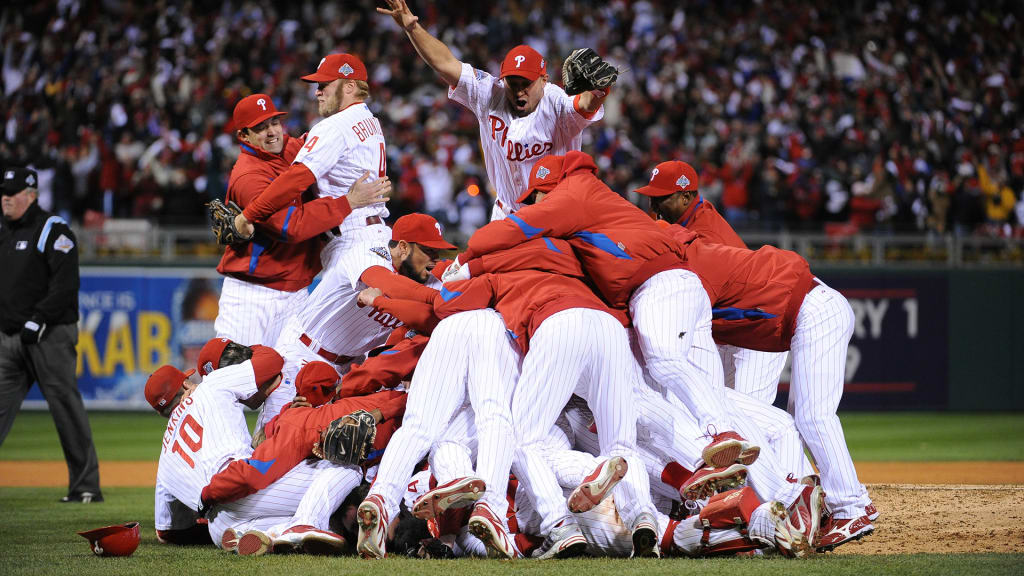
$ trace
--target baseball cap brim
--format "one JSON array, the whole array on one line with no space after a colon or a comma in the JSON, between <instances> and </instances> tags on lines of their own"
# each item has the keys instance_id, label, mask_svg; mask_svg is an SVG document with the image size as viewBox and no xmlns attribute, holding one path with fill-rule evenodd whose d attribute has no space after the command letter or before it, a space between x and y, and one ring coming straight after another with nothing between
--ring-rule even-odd
<instances>
[{"instance_id":1,"label":"baseball cap brim","mask_svg":"<svg viewBox=\"0 0 1024 576\"><path fill-rule=\"evenodd\" d=\"M669 188L669 189L657 187L651 185L647 185L637 189L634 191L640 194L651 197L661 197L670 195L678 191L678 188Z\"/></svg>"},{"instance_id":2,"label":"baseball cap brim","mask_svg":"<svg viewBox=\"0 0 1024 576\"><path fill-rule=\"evenodd\" d=\"M247 125L235 126L233 120L228 122L223 131L230 133L245 128L252 128L273 117L283 116L289 113L285 111L278 111L274 112L269 112L254 119Z\"/></svg>"},{"instance_id":3,"label":"baseball cap brim","mask_svg":"<svg viewBox=\"0 0 1024 576\"><path fill-rule=\"evenodd\" d=\"M302 77L301 76L301 80L312 83L327 82L335 80L340 78L340 75L332 74L319 71Z\"/></svg>"},{"instance_id":4,"label":"baseball cap brim","mask_svg":"<svg viewBox=\"0 0 1024 576\"><path fill-rule=\"evenodd\" d=\"M427 241L415 241L416 244L430 248L442 250L452 250L457 249L457 247L443 240L429 240Z\"/></svg>"}]
</instances>

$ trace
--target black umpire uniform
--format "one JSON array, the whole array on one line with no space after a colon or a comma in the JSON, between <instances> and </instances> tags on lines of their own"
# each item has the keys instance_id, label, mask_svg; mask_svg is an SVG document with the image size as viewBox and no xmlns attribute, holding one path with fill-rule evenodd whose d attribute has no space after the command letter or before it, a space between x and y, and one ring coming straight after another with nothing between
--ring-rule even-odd
<instances>
[{"instance_id":1,"label":"black umpire uniform","mask_svg":"<svg viewBox=\"0 0 1024 576\"><path fill-rule=\"evenodd\" d=\"M100 491L98 462L87 415L75 376L78 310L79 272L77 239L63 219L42 210L36 202L36 172L23 168L5 168L3 172L2 188L4 217L0 229L0 381L0 446L10 430L24 398L34 382L38 383L54 420L69 470L69 491L63 502L99 502L104 500Z\"/></svg>"}]
</instances>

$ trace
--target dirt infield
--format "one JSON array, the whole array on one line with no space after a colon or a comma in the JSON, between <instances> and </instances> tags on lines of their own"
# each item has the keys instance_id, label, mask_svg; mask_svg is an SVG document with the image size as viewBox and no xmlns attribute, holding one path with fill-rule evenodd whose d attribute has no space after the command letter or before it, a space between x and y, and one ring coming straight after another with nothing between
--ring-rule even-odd
<instances>
[{"instance_id":1,"label":"dirt infield","mask_svg":"<svg viewBox=\"0 0 1024 576\"><path fill-rule=\"evenodd\" d=\"M856 465L861 480L868 485L872 498L882 515L877 522L875 535L839 548L837 554L946 553L1019 552L1024 549L1024 462L932 462L926 463L860 462ZM23 486L65 486L68 479L64 462L4 461L0 463L0 487ZM153 486L156 473L156 462L101 462L101 478L103 486Z\"/></svg>"}]
</instances>

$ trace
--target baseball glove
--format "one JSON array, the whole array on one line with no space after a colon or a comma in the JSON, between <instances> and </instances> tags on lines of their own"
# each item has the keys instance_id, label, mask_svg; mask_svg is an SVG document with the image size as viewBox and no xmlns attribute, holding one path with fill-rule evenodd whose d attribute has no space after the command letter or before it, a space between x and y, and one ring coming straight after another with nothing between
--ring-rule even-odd
<instances>
[{"instance_id":1,"label":"baseball glove","mask_svg":"<svg viewBox=\"0 0 1024 576\"><path fill-rule=\"evenodd\" d=\"M567 94L574 95L593 90L607 90L617 80L618 70L606 62L593 50L588 48L574 50L565 61L562 68L562 77L564 88Z\"/></svg>"},{"instance_id":2,"label":"baseball glove","mask_svg":"<svg viewBox=\"0 0 1024 576\"><path fill-rule=\"evenodd\" d=\"M231 200L226 204L217 198L207 204L208 211L211 222L211 229L220 245L230 245L243 243L252 239L252 234L244 235L235 227L235 217L242 212L241 208Z\"/></svg>"},{"instance_id":3,"label":"baseball glove","mask_svg":"<svg viewBox=\"0 0 1024 576\"><path fill-rule=\"evenodd\" d=\"M321 433L319 441L313 447L313 454L321 459L344 465L361 463L367 456L371 450L376 436L376 422L374 418L368 411L358 410L333 421Z\"/></svg>"}]
</instances>

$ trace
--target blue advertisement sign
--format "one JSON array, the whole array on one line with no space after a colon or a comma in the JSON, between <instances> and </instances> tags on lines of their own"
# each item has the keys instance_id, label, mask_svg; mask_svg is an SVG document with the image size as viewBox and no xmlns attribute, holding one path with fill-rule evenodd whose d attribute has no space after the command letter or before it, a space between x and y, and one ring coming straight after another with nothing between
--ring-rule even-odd
<instances>
[{"instance_id":1,"label":"blue advertisement sign","mask_svg":"<svg viewBox=\"0 0 1024 576\"><path fill-rule=\"evenodd\" d=\"M80 391L88 409L150 409L144 397L143 391L147 377L160 366L169 363L181 367L195 367L200 347L216 335L214 327L222 279L213 269L99 268L82 267L81 272L79 336L76 372ZM27 397L25 406L31 408L45 406L38 387L34 386Z\"/></svg>"},{"instance_id":2,"label":"blue advertisement sign","mask_svg":"<svg viewBox=\"0 0 1024 576\"><path fill-rule=\"evenodd\" d=\"M847 352L846 381L843 398L840 407L844 409L876 409L889 410L944 409L948 402L948 379L949 321L948 280L945 274L861 274L854 276L820 274L820 278L847 298L855 314L854 332ZM790 369L788 365L783 375L777 405L785 407Z\"/></svg>"}]
</instances>

